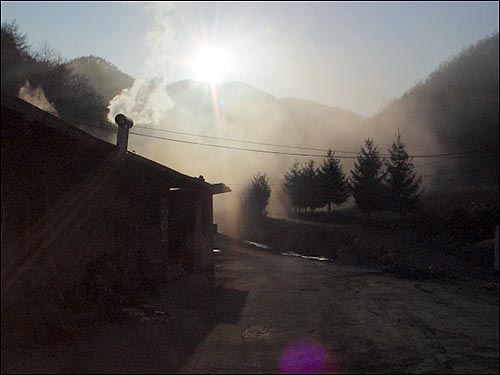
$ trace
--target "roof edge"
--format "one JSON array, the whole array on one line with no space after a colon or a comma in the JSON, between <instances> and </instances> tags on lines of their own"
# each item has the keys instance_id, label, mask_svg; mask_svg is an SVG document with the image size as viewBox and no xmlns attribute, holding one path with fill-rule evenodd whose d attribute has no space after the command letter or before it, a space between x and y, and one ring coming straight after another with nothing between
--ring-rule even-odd
<instances>
[{"instance_id":1,"label":"roof edge","mask_svg":"<svg viewBox=\"0 0 500 375\"><path fill-rule=\"evenodd\" d=\"M102 148L107 151L112 151L118 147L80 129L69 121L60 118L49 113L14 95L7 93L1 90L1 104L23 115L29 120L36 120L60 131L67 135L85 143ZM140 155L127 151L126 154L126 159L155 169L161 172L170 174L180 179L203 188L209 189L214 195L229 192L232 190L223 183L210 184L203 179L189 176L168 167L157 162ZM83 126L92 126L82 123Z\"/></svg>"}]
</instances>

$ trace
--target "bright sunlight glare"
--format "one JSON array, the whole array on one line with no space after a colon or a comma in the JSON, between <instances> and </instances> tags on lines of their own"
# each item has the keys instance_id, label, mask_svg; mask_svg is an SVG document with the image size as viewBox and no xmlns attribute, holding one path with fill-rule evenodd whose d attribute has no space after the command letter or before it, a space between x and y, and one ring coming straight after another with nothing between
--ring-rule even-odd
<instances>
[{"instance_id":1,"label":"bright sunlight glare","mask_svg":"<svg viewBox=\"0 0 500 375\"><path fill-rule=\"evenodd\" d=\"M204 47L199 52L192 64L194 70L198 80L213 83L219 83L224 77L230 67L228 55L224 48L216 47Z\"/></svg>"}]
</instances>

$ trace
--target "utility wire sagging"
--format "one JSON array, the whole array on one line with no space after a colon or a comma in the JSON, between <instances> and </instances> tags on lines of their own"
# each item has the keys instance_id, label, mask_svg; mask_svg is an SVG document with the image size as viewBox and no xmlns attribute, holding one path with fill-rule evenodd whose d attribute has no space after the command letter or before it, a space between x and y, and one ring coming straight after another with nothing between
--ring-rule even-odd
<instances>
[{"instance_id":1,"label":"utility wire sagging","mask_svg":"<svg viewBox=\"0 0 500 375\"><path fill-rule=\"evenodd\" d=\"M299 153L271 150L255 149L224 145L198 142L172 138L151 134L147 134L131 130L130 134L173 142L174 142L225 149L262 153L293 156L320 158L325 158L324 154ZM141 128L145 129L172 133L182 135L207 138L216 140L236 142L275 147L292 148L305 150L328 151L328 149L316 148L304 146L297 146L267 143L265 142L251 141L197 134L161 129L143 125L137 125L136 129ZM409 155L410 158L445 158L443 159L415 166L416 168L442 162L447 160L490 157L493 153L489 151L481 150L472 150L468 151L448 153L432 154ZM78 125L104 129L113 130L110 128L77 122L72 122L73 124ZM357 159L357 156L345 155L340 155L336 154L335 157L339 159ZM359 151L346 151L331 149L336 153L346 153L358 155ZM388 157L388 154L381 154L382 157Z\"/></svg>"},{"instance_id":2,"label":"utility wire sagging","mask_svg":"<svg viewBox=\"0 0 500 375\"><path fill-rule=\"evenodd\" d=\"M136 127L151 130L189 136L211 139L218 140L259 145L277 147L298 149L315 151L319 151L328 152L328 149L303 146L291 145L276 144L257 141L252 141L230 138L219 137L206 135L161 129L140 124ZM483 152L479 150L470 151L453 153L440 154L418 155L410 155L410 157L424 158L429 157L437 157L458 156L467 154L478 153ZM349 150L349 151L334 149L332 149L333 152L338 153L352 154L357 155L360 151L355 151ZM386 157L390 156L390 155L382 153L381 156ZM339 158L341 156L335 155Z\"/></svg>"},{"instance_id":3,"label":"utility wire sagging","mask_svg":"<svg viewBox=\"0 0 500 375\"><path fill-rule=\"evenodd\" d=\"M132 134L140 136L165 140L167 141L184 143L212 147L229 149L246 151L263 153L311 157L317 157L324 158L325 154L294 153L290 152L267 150L244 148L240 147L206 143L183 140L164 137L157 135L148 134L136 132L129 132ZM412 158L448 158L452 159L463 158L474 158L473 154L485 153L484 151L478 150L471 151L439 154L409 155ZM336 158L343 159L357 159L357 156L335 155ZM243 142L264 145L271 145L266 143L237 140L239 142ZM341 151L331 150L335 152L358 154L358 152L352 151ZM210 137L214 139L227 140L223 138L215 137ZM295 148L308 149L313 149L299 146ZM199 135L184 133L186 135L200 136ZM295 147L293 146L287 146L281 145L278 147ZM382 156L387 157L387 154L382 154ZM328 151L325 148L324 151Z\"/></svg>"},{"instance_id":4,"label":"utility wire sagging","mask_svg":"<svg viewBox=\"0 0 500 375\"><path fill-rule=\"evenodd\" d=\"M298 149L314 151L319 151L326 152L329 150L322 148L317 148L302 146L290 145L286 145L253 141L244 140L231 138L218 137L206 135L189 133L184 132L161 129L146 126L142 125L138 125L137 128L141 128L151 130L165 132L182 135L204 138L211 139L243 143L251 144L268 146L286 148ZM358 154L354 151L349 151L335 150L335 152L351 154Z\"/></svg>"}]
</instances>

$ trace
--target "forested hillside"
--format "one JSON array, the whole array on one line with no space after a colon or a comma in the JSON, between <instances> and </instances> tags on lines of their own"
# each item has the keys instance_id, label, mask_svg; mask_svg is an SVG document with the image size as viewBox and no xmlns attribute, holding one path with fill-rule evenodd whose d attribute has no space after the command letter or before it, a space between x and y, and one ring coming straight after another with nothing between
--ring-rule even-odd
<instances>
[{"instance_id":1,"label":"forested hillside","mask_svg":"<svg viewBox=\"0 0 500 375\"><path fill-rule=\"evenodd\" d=\"M390 141L399 129L408 145L410 154L460 153L459 158L419 160L417 165L423 165L419 172L426 176L424 184L445 187L468 186L485 187L498 185L499 169L499 38L497 33L472 45L442 64L431 74L381 111L368 119L346 110L300 99L279 99L242 82L221 83L217 88L217 101L213 98L208 84L186 80L169 84L167 90L174 103L163 122L168 129L196 133L215 134L222 137L280 143L281 135L287 133L287 144L357 151L366 138L371 137L383 152L388 149ZM97 56L88 56L66 61L47 46L34 51L15 23L2 25L2 39L1 82L2 90L15 94L47 99L44 107L51 108L62 118L79 122L106 122L109 101L123 90L132 86L134 78L122 72L111 63ZM277 162L269 166L271 176L280 174L288 167ZM349 161L344 161L346 169L353 167Z\"/></svg>"},{"instance_id":2,"label":"forested hillside","mask_svg":"<svg viewBox=\"0 0 500 375\"><path fill-rule=\"evenodd\" d=\"M74 59L67 63L66 66L70 71L87 79L89 84L103 97L107 104L112 98L120 93L124 89L132 86L134 78L120 71L116 66L102 58L91 55Z\"/></svg>"},{"instance_id":3,"label":"forested hillside","mask_svg":"<svg viewBox=\"0 0 500 375\"><path fill-rule=\"evenodd\" d=\"M47 105L53 108L60 118L72 121L82 121L101 122L105 121L107 112L107 101L93 87L87 79L68 68L63 59L53 50L46 46L34 51L28 43L27 37L21 33L16 23L2 24L1 35L1 87L3 91L20 96L29 101L35 100L44 102L41 106Z\"/></svg>"},{"instance_id":4,"label":"forested hillside","mask_svg":"<svg viewBox=\"0 0 500 375\"><path fill-rule=\"evenodd\" d=\"M387 108L371 118L368 125L378 139L388 139L400 128L414 152L433 152L456 153L473 151L468 159L463 158L430 165L428 171L435 174L434 182L439 185L448 186L461 185L485 186L498 185L499 161L499 36L497 34L480 41L464 50L456 56L445 62L426 79L410 89L400 98L391 103Z\"/></svg>"}]
</instances>

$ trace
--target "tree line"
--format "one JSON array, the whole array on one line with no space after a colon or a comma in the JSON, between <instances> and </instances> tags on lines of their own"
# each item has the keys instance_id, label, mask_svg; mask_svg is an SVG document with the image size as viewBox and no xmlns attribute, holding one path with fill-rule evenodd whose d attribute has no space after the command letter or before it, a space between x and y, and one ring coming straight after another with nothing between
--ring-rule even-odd
<instances>
[{"instance_id":1,"label":"tree line","mask_svg":"<svg viewBox=\"0 0 500 375\"><path fill-rule=\"evenodd\" d=\"M34 88L42 88L49 102L53 103L60 117L67 120L74 121L105 122L107 115L107 102L91 85L85 77L74 72L56 51L52 49L46 44L34 51L28 43L27 36L20 32L18 24L14 21L10 23L3 23L1 29L1 89L16 96L22 87L27 83Z\"/></svg>"},{"instance_id":2,"label":"tree line","mask_svg":"<svg viewBox=\"0 0 500 375\"><path fill-rule=\"evenodd\" d=\"M422 177L416 174L412 160L408 154L400 133L398 132L389 150L389 158L383 158L375 145L373 140L369 138L365 142L357 156L349 177L345 173L339 159L335 157L335 152L329 149L325 158L317 168L312 160L302 164L295 162L285 174L283 186L296 212L312 211L327 206L330 213L333 206L343 205L351 195L358 208L370 219L373 212L377 210L386 210L398 212L401 219L405 212L414 210L422 192L421 187ZM241 208L246 215L252 217L262 217L266 215L265 208L269 200L271 189L267 176L259 172L251 181L243 195Z\"/></svg>"},{"instance_id":3,"label":"tree line","mask_svg":"<svg viewBox=\"0 0 500 375\"><path fill-rule=\"evenodd\" d=\"M370 218L374 210L386 210L397 211L402 218L404 211L413 211L421 194L420 187L422 178L416 176L412 159L408 154L400 133L398 132L389 150L389 158L382 158L372 139L367 139L357 156L354 166L348 179L339 160L331 149L317 169L312 160L302 165L295 163L285 175L284 188L290 198L295 210L314 210L328 205L330 213L332 205L342 205L352 195L357 206Z\"/></svg>"}]
</instances>

